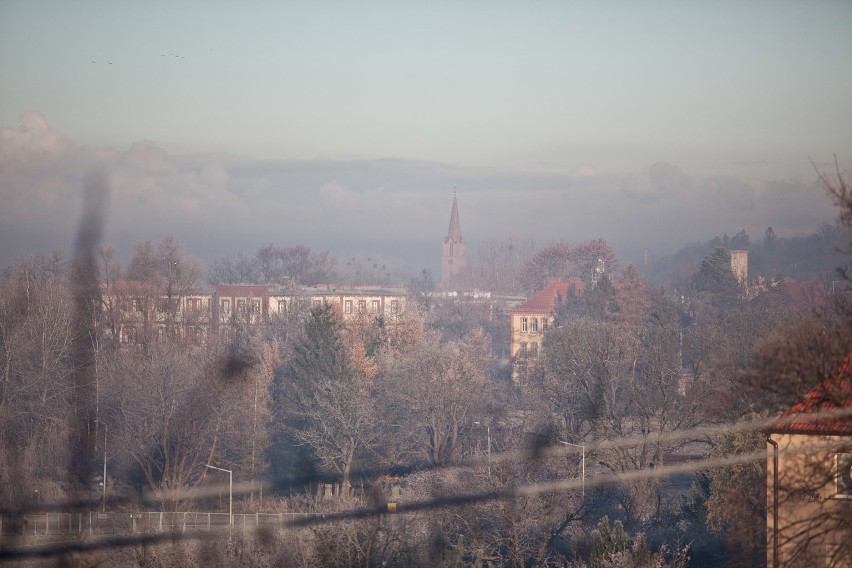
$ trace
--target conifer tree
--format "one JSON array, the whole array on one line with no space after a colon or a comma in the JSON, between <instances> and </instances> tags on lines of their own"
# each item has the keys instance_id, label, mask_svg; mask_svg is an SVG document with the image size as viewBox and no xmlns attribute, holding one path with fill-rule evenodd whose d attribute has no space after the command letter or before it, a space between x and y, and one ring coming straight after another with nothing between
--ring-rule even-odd
<instances>
[{"instance_id":1,"label":"conifer tree","mask_svg":"<svg viewBox=\"0 0 852 568\"><path fill-rule=\"evenodd\" d=\"M333 305L323 304L312 309L305 323L305 337L295 345L290 364L290 382L288 390L295 407L290 422L291 431L296 440L310 448L321 469L340 476L343 492L348 490L352 468L359 454L367 448L373 439L373 415L364 373L352 364L341 335L342 325Z\"/></svg>"}]
</instances>

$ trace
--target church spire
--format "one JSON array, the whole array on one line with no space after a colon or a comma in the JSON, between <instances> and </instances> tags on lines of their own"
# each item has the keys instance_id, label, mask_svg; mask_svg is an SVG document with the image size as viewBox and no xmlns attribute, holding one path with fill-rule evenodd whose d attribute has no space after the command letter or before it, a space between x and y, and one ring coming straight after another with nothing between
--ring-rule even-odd
<instances>
[{"instance_id":1,"label":"church spire","mask_svg":"<svg viewBox=\"0 0 852 568\"><path fill-rule=\"evenodd\" d=\"M453 241L457 243L462 241L458 211L456 193L454 192L451 215L448 233L446 238L446 242Z\"/></svg>"},{"instance_id":2,"label":"church spire","mask_svg":"<svg viewBox=\"0 0 852 568\"><path fill-rule=\"evenodd\" d=\"M460 271L466 267L466 247L461 233L456 194L454 192L450 222L448 232L442 247L442 275L441 282L443 290L448 290L452 286L457 286L461 284L456 277Z\"/></svg>"}]
</instances>

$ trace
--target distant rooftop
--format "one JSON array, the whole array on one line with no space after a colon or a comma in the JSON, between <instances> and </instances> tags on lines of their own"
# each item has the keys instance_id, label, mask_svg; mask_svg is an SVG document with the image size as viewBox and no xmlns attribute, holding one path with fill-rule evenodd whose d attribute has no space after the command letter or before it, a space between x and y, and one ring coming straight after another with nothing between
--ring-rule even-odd
<instances>
[{"instance_id":1,"label":"distant rooftop","mask_svg":"<svg viewBox=\"0 0 852 568\"><path fill-rule=\"evenodd\" d=\"M523 312L547 314L553 313L560 302L565 302L567 297L572 293L580 294L584 291L585 285L579 278L573 277L566 281L562 281L558 279L551 279L546 287L542 290L536 293L527 300L512 310L515 312Z\"/></svg>"},{"instance_id":2,"label":"distant rooftop","mask_svg":"<svg viewBox=\"0 0 852 568\"><path fill-rule=\"evenodd\" d=\"M844 409L852 409L852 354L849 354L837 368L834 373L806 395L804 399L794 405L783 414L778 424L770 428L770 432L781 433L811 435L852 435L852 414L842 416L818 417L819 412Z\"/></svg>"}]
</instances>

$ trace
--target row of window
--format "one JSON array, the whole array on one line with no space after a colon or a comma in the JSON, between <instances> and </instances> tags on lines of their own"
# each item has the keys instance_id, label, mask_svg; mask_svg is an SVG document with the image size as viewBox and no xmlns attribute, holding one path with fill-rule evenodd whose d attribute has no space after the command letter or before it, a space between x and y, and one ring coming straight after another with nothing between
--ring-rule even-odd
<instances>
[{"instance_id":1,"label":"row of window","mask_svg":"<svg viewBox=\"0 0 852 568\"><path fill-rule=\"evenodd\" d=\"M538 355L538 350L539 348L538 343L534 343L520 342L520 348L519 355L523 357L526 356L534 357Z\"/></svg>"},{"instance_id":2,"label":"row of window","mask_svg":"<svg viewBox=\"0 0 852 568\"><path fill-rule=\"evenodd\" d=\"M245 299L236 299L236 313L241 315L246 313L246 308L247 304ZM252 313L257 314L261 312L261 299L252 299L250 305ZM231 304L229 299L221 299L221 307L222 313L226 314L230 313ZM281 304L279 301L279 310Z\"/></svg>"},{"instance_id":3,"label":"row of window","mask_svg":"<svg viewBox=\"0 0 852 568\"><path fill-rule=\"evenodd\" d=\"M180 303L180 298L159 298L156 303L156 310L162 313L179 309ZM186 298L186 309L189 311L199 312L203 309L209 308L209 300L204 300L200 298ZM130 300L130 310L136 312L144 312L142 298L134 298Z\"/></svg>"},{"instance_id":4,"label":"row of window","mask_svg":"<svg viewBox=\"0 0 852 568\"><path fill-rule=\"evenodd\" d=\"M535 333L539 332L539 318L533 318L521 317L521 332L524 333L531 332ZM543 333L547 331L548 322L546 318L541 318L540 322L541 328L541 332Z\"/></svg>"},{"instance_id":5,"label":"row of window","mask_svg":"<svg viewBox=\"0 0 852 568\"><path fill-rule=\"evenodd\" d=\"M354 300L344 300L344 314L353 314ZM381 312L381 304L380 300L372 300L370 313L377 314ZM367 300L358 300L357 306L358 310L358 313L362 314L366 313L367 304ZM399 312L399 300L390 300L390 307L391 313L396 314Z\"/></svg>"},{"instance_id":6,"label":"row of window","mask_svg":"<svg viewBox=\"0 0 852 568\"><path fill-rule=\"evenodd\" d=\"M248 300L244 299L236 299L236 314L241 315L245 314L248 306L253 314L261 314L262 302L260 298L253 298ZM205 307L202 299L188 298L186 302L188 311L200 312ZM223 298L220 302L220 309L223 314L231 314L231 299ZM372 300L370 306L370 314L381 314L381 300ZM344 313L353 315L354 300L344 300ZM363 314L367 312L367 300L357 300L357 313ZM131 299L131 309L139 312L143 311L141 299ZM282 299L277 301L277 309L280 314L287 313L287 301ZM168 300L162 299L157 303L157 310L163 312L169 311ZM390 313L399 314L399 300L390 300ZM314 300L312 305L316 306L322 304L322 300ZM180 302L176 298L171 302ZM209 299L207 306L209 308Z\"/></svg>"}]
</instances>

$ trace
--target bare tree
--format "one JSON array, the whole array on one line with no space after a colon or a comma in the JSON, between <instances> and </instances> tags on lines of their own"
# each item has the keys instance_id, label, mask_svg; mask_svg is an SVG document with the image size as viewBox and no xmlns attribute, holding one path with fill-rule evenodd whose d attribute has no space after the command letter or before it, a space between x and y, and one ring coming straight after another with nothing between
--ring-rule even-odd
<instances>
[{"instance_id":1,"label":"bare tree","mask_svg":"<svg viewBox=\"0 0 852 568\"><path fill-rule=\"evenodd\" d=\"M242 253L236 253L236 254L215 259L210 264L207 271L207 282L212 285L225 284L244 284L261 282L261 276L257 267L256 259L247 256Z\"/></svg>"},{"instance_id":2,"label":"bare tree","mask_svg":"<svg viewBox=\"0 0 852 568\"><path fill-rule=\"evenodd\" d=\"M185 490L193 485L204 472L204 465L219 457L226 436L233 431L228 400L231 393L217 376L215 366L207 354L199 349L185 350L175 344L164 342L153 345L146 353L132 350L116 352L106 372L105 413L116 438L115 449L124 452L141 473L151 490L159 496L166 497L165 506L173 510L182 503L168 497L168 491Z\"/></svg>"},{"instance_id":3,"label":"bare tree","mask_svg":"<svg viewBox=\"0 0 852 568\"><path fill-rule=\"evenodd\" d=\"M256 258L259 271L263 279L263 283L274 285L280 285L287 279L292 279L302 284L311 285L329 281L333 275L335 262L328 251L314 252L308 247L304 245L298 245L290 247L277 246L270 243L260 248L257 252Z\"/></svg>"},{"instance_id":4,"label":"bare tree","mask_svg":"<svg viewBox=\"0 0 852 568\"><path fill-rule=\"evenodd\" d=\"M841 171L835 155L835 174L831 175L820 171L812 161L812 163L819 176L820 181L827 193L839 210L838 217L838 221L843 227L852 228L852 182L849 177L849 173ZM852 279L852 275L847 268L841 268L840 273L847 280ZM846 252L852 255L852 242L850 242Z\"/></svg>"},{"instance_id":5,"label":"bare tree","mask_svg":"<svg viewBox=\"0 0 852 568\"><path fill-rule=\"evenodd\" d=\"M523 291L520 282L523 267L532 255L535 249L534 242L530 239L513 237L504 240L492 239L484 242L478 247L477 258L479 266L478 285L481 289L489 290L498 294L517 294Z\"/></svg>"},{"instance_id":6,"label":"bare tree","mask_svg":"<svg viewBox=\"0 0 852 568\"><path fill-rule=\"evenodd\" d=\"M618 270L617 256L605 240L596 239L577 243L570 243L566 241L552 242L538 250L524 265L522 283L527 293L532 293L543 288L548 278L555 277L562 278L577 277L586 282L592 282L604 274L615 274Z\"/></svg>"},{"instance_id":7,"label":"bare tree","mask_svg":"<svg viewBox=\"0 0 852 568\"><path fill-rule=\"evenodd\" d=\"M182 299L197 287L201 272L200 263L182 253L179 245L170 234L157 243L147 240L135 244L134 253L127 270L127 276L132 282L126 285L123 292L131 296L138 306L137 310L142 316L142 343L147 348L156 338L157 327L162 326L165 335L172 337L177 333Z\"/></svg>"},{"instance_id":8,"label":"bare tree","mask_svg":"<svg viewBox=\"0 0 852 568\"><path fill-rule=\"evenodd\" d=\"M399 355L385 371L381 386L385 415L391 419L390 430L397 439L409 447L409 452L433 464L451 464L458 456L461 435L478 422L485 421L490 411L490 395L488 379L490 352L486 336L481 332L477 332L460 341L453 341L442 345L435 336L427 336L422 343Z\"/></svg>"},{"instance_id":9,"label":"bare tree","mask_svg":"<svg viewBox=\"0 0 852 568\"><path fill-rule=\"evenodd\" d=\"M0 486L4 502L12 504L26 502L41 483L61 480L63 466L68 463L69 457L65 443L69 437L73 391L71 381L74 328L72 324L73 302L67 276L57 258L53 260L42 258L25 259L3 274L0 280Z\"/></svg>"}]
</instances>

